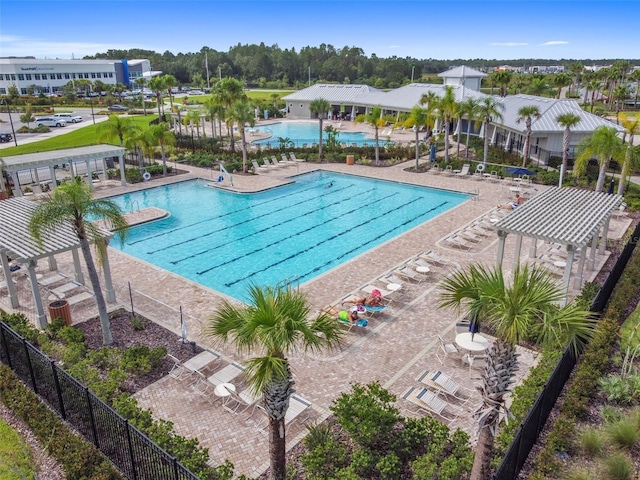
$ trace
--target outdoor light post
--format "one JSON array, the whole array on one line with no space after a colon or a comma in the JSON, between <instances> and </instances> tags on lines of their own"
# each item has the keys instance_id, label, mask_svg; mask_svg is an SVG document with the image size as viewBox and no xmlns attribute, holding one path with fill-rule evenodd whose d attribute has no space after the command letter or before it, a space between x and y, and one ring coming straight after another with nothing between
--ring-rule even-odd
<instances>
[{"instance_id":1,"label":"outdoor light post","mask_svg":"<svg viewBox=\"0 0 640 480\"><path fill-rule=\"evenodd\" d=\"M10 123L15 146L18 146L15 132L11 114L10 107L6 99L2 99L0 102L1 105L5 105L7 107L7 111L9 116Z\"/></svg>"}]
</instances>

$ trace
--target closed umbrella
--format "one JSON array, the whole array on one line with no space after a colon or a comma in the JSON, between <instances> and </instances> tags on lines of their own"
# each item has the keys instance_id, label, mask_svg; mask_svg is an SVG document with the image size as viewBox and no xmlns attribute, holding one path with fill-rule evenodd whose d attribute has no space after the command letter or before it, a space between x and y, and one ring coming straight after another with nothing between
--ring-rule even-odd
<instances>
[{"instance_id":1,"label":"closed umbrella","mask_svg":"<svg viewBox=\"0 0 640 480\"><path fill-rule=\"evenodd\" d=\"M480 327L480 323L476 315L474 315L469 325L469 330L471 334L471 340L473 341L475 333L479 333Z\"/></svg>"}]
</instances>

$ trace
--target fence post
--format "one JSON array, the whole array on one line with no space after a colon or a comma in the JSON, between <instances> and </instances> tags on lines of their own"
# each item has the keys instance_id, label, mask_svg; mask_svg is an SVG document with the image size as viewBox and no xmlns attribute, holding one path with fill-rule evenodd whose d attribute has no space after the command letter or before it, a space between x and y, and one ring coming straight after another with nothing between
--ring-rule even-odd
<instances>
[{"instance_id":1,"label":"fence post","mask_svg":"<svg viewBox=\"0 0 640 480\"><path fill-rule=\"evenodd\" d=\"M7 343L6 336L6 328L4 323L0 323L0 333L2 336L2 342L4 346L5 354L5 355L7 359L7 364L12 370L13 368L9 347Z\"/></svg>"},{"instance_id":2,"label":"fence post","mask_svg":"<svg viewBox=\"0 0 640 480\"><path fill-rule=\"evenodd\" d=\"M94 438L94 442L93 442L98 449L100 448L99 443L93 410L91 402L91 393L87 387L84 388L87 403L88 411L90 418L92 433Z\"/></svg>"},{"instance_id":3,"label":"fence post","mask_svg":"<svg viewBox=\"0 0 640 480\"><path fill-rule=\"evenodd\" d=\"M134 452L131 438L130 425L127 419L124 419L127 439L128 448L131 461L133 477L133 480L137 480L137 476L135 456Z\"/></svg>"},{"instance_id":4,"label":"fence post","mask_svg":"<svg viewBox=\"0 0 640 480\"><path fill-rule=\"evenodd\" d=\"M23 338L23 344L25 351L30 376L33 387L34 392L38 395L38 391L35 376L33 369L33 367L29 353L28 343L27 343L26 339Z\"/></svg>"},{"instance_id":5,"label":"fence post","mask_svg":"<svg viewBox=\"0 0 640 480\"><path fill-rule=\"evenodd\" d=\"M59 409L61 417L66 420L66 411L65 411L63 399L57 371L57 367L52 359L50 363L52 369L52 373L54 381L56 392L58 399L60 409Z\"/></svg>"}]
</instances>

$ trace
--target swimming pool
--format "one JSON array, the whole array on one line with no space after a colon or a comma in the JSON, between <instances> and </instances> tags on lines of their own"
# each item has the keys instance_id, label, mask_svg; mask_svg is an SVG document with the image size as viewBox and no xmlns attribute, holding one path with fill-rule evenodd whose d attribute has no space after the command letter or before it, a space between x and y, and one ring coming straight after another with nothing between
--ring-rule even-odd
<instances>
[{"instance_id":1,"label":"swimming pool","mask_svg":"<svg viewBox=\"0 0 640 480\"><path fill-rule=\"evenodd\" d=\"M262 133L269 133L272 137L252 142L253 144L264 145L270 144L273 148L279 145L278 137L287 138L293 141L296 147L301 147L306 144L310 146L315 143L317 144L319 139L319 121L313 122L298 121L294 122L281 122L270 124L257 126L253 129ZM367 134L363 132L338 132L337 141L349 145L355 144L358 146L370 145L371 146L376 145L373 139L367 139ZM329 122L323 122L323 129L328 125L332 124ZM382 145L387 142L379 138L379 144ZM323 138L326 142L327 136L326 132L323 132Z\"/></svg>"},{"instance_id":2,"label":"swimming pool","mask_svg":"<svg viewBox=\"0 0 640 480\"><path fill-rule=\"evenodd\" d=\"M412 228L466 201L470 195L348 175L323 172L313 172L294 177L295 183L257 193L243 194L207 187L204 180L194 180L113 197L114 201L127 213L134 206L144 208L153 206L170 211L171 217L132 228L124 247L113 241L112 246L143 260L240 300L246 300L247 286L251 283L274 286L283 280L296 278L303 283Z\"/></svg>"}]
</instances>

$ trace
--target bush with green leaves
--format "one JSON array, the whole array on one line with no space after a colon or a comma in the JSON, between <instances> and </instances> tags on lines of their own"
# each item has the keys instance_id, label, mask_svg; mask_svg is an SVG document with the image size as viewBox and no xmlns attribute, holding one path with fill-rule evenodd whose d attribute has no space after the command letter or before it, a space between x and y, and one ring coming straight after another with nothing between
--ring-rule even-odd
<instances>
[{"instance_id":1,"label":"bush with green leaves","mask_svg":"<svg viewBox=\"0 0 640 480\"><path fill-rule=\"evenodd\" d=\"M131 183L138 183L142 181L143 180L142 175L142 173L139 168L126 168L125 171L125 178L126 182ZM118 177L116 178L119 178L119 174Z\"/></svg>"},{"instance_id":2,"label":"bush with green leaves","mask_svg":"<svg viewBox=\"0 0 640 480\"><path fill-rule=\"evenodd\" d=\"M120 357L120 367L126 372L133 373L137 375L143 375L149 373L152 369L160 364L167 354L167 349L163 347L156 347L151 349L144 345L136 345L125 350Z\"/></svg>"}]
</instances>

